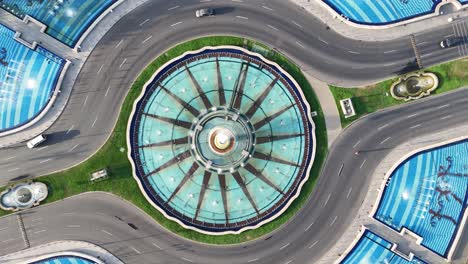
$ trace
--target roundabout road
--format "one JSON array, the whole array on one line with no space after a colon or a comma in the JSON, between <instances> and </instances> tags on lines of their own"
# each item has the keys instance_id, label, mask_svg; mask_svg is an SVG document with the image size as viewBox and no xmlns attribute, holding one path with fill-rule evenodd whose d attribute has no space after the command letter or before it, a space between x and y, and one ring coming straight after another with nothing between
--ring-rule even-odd
<instances>
[{"instance_id":1,"label":"roundabout road","mask_svg":"<svg viewBox=\"0 0 468 264\"><path fill-rule=\"evenodd\" d=\"M103 37L91 54L84 66L73 89L72 96L62 116L47 132L51 138L44 147L29 151L23 144L1 150L0 168L3 173L1 184L20 175L37 176L68 167L87 158L103 144L112 130L122 102L131 84L145 66L164 51L178 43L199 36L219 34L237 35L252 38L274 47L291 58L306 72L328 82L346 85L370 83L401 73L415 60L409 37L386 42L375 43L350 40L338 35L304 11L291 4L276 0L267 2L269 9L262 7L266 3L259 1L240 2L222 1L203 3L196 1L152 1L141 6L124 17ZM200 263L282 263L293 260L297 263L313 263L333 245L354 217L368 188L368 182L374 169L382 158L396 145L414 136L456 126L467 122L468 106L468 89L437 97L372 115L357 122L342 133L332 147L321 176L309 201L293 220L275 233L270 239L219 249L186 241L162 231L154 238L162 243L176 243L184 246L161 255L139 254L131 263L175 263L186 262L181 257ZM441 50L437 43L445 36L452 34L452 26L448 26L416 35L425 66L457 58L459 54L456 49ZM194 18L194 10L204 6L216 7L222 15L201 19ZM360 155L356 156L353 147L359 140ZM436 108L450 101L450 107ZM337 174L342 163L344 167L342 175ZM389 124L382 131L374 128ZM365 167L357 167L365 159ZM116 146L115 151L126 146ZM450 114L451 118L439 119ZM416 118L407 117L418 113ZM93 240L91 231L89 241ZM364 138L363 131L368 131ZM167 10L179 5L176 9Z\"/></svg>"}]
</instances>

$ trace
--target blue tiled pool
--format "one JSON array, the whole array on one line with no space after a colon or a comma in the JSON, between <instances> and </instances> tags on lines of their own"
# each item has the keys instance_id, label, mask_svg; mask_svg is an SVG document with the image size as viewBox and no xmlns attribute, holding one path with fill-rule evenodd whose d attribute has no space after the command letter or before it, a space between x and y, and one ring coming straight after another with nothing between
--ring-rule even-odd
<instances>
[{"instance_id":1,"label":"blue tiled pool","mask_svg":"<svg viewBox=\"0 0 468 264\"><path fill-rule=\"evenodd\" d=\"M65 61L41 47L37 47L36 51L32 50L13 39L14 32L5 26L0 25L0 131L8 130L22 125L38 115L47 104L53 92Z\"/></svg>"},{"instance_id":2,"label":"blue tiled pool","mask_svg":"<svg viewBox=\"0 0 468 264\"><path fill-rule=\"evenodd\" d=\"M117 1L115 0L94 0L92 1L80 0L4 0L0 2L0 7L21 18L27 15L33 17L48 26L47 32L48 34L69 46L74 46L81 36L100 14Z\"/></svg>"},{"instance_id":3,"label":"blue tiled pool","mask_svg":"<svg viewBox=\"0 0 468 264\"><path fill-rule=\"evenodd\" d=\"M393 23L434 12L436 7L442 0L387 0L383 1L367 0L325 0L323 1L333 8L338 14L342 14L354 22L361 24L368 24L373 25ZM468 4L468 0L461 0L461 4Z\"/></svg>"},{"instance_id":4,"label":"blue tiled pool","mask_svg":"<svg viewBox=\"0 0 468 264\"><path fill-rule=\"evenodd\" d=\"M405 259L391 251L392 243L369 231L365 231L363 235L360 239L356 245L340 264L375 264L379 263L392 264L421 264L426 263L421 260L417 258L413 258L413 260L409 261Z\"/></svg>"},{"instance_id":5,"label":"blue tiled pool","mask_svg":"<svg viewBox=\"0 0 468 264\"><path fill-rule=\"evenodd\" d=\"M96 263L87 259L75 256L58 256L60 257L55 257L47 259L32 263L33 264L92 264Z\"/></svg>"},{"instance_id":6,"label":"blue tiled pool","mask_svg":"<svg viewBox=\"0 0 468 264\"><path fill-rule=\"evenodd\" d=\"M376 219L398 231L405 227L423 237L422 245L445 257L449 250L458 229L461 218L467 205L468 171L468 141L464 141L452 144L418 153L405 161L391 174L389 182L386 186L375 216Z\"/></svg>"}]
</instances>

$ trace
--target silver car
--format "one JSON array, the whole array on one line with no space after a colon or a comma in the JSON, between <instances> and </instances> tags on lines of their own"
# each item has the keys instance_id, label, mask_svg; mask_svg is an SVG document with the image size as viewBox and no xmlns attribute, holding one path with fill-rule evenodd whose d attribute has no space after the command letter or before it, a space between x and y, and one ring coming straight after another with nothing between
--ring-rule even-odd
<instances>
[{"instance_id":1,"label":"silver car","mask_svg":"<svg viewBox=\"0 0 468 264\"><path fill-rule=\"evenodd\" d=\"M195 12L197 18L200 17L209 16L213 16L215 14L214 9L208 8L204 9L200 9L196 11L196 14Z\"/></svg>"}]
</instances>

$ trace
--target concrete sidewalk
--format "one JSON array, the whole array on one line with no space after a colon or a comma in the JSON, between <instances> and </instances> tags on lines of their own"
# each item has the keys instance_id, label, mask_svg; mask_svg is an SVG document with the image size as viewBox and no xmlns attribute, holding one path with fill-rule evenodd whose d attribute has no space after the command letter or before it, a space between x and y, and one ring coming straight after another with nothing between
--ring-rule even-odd
<instances>
[{"instance_id":1,"label":"concrete sidewalk","mask_svg":"<svg viewBox=\"0 0 468 264\"><path fill-rule=\"evenodd\" d=\"M436 27L448 24L448 18L452 17L456 18L455 22L459 19L468 17L468 7L465 7L461 10L455 13L440 15L419 20L420 21L404 21L398 24L374 27L370 28L371 27L356 24L346 23L344 21L337 13L330 11L321 0L288 0L309 12L323 22L327 26L338 33L348 38L367 41L382 41L394 39L411 35L420 32L432 29Z\"/></svg>"}]
</instances>

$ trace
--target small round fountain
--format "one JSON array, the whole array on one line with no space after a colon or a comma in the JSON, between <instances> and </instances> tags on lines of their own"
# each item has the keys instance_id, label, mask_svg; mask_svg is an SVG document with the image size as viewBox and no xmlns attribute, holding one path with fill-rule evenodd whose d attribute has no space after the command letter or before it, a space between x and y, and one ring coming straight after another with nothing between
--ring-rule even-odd
<instances>
[{"instance_id":1,"label":"small round fountain","mask_svg":"<svg viewBox=\"0 0 468 264\"><path fill-rule=\"evenodd\" d=\"M438 79L436 75L432 73L414 73L401 78L397 82L393 83L390 90L393 97L398 100L404 100L406 101L418 99L428 95L434 90L438 87Z\"/></svg>"},{"instance_id":2,"label":"small round fountain","mask_svg":"<svg viewBox=\"0 0 468 264\"><path fill-rule=\"evenodd\" d=\"M4 210L9 210L16 211L26 209L37 205L47 197L48 193L47 187L44 183L38 182L30 182L28 183L21 183L7 189L0 194L0 208Z\"/></svg>"}]
</instances>

